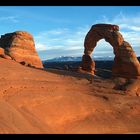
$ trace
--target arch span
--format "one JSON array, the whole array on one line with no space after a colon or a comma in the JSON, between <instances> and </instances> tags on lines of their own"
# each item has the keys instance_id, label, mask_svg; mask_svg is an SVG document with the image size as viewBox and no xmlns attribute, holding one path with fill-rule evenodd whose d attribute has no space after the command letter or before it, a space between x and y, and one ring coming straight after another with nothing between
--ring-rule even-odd
<instances>
[{"instance_id":1,"label":"arch span","mask_svg":"<svg viewBox=\"0 0 140 140\"><path fill-rule=\"evenodd\" d=\"M106 39L104 40L110 43L110 44L113 48L113 52L115 56L114 61L114 63L112 69L112 76L116 77L133 78L139 78L140 76L140 65L135 53L133 50L133 49L129 43L125 41L123 37L119 31L119 26L115 25L107 24L95 24L97 25L93 25L87 34L85 38L84 45L84 54L82 58L82 70L84 70L93 74L94 74L95 68L95 63L93 59L92 61L91 55L94 50L94 49L96 46L98 41L102 39Z\"/></svg>"}]
</instances>

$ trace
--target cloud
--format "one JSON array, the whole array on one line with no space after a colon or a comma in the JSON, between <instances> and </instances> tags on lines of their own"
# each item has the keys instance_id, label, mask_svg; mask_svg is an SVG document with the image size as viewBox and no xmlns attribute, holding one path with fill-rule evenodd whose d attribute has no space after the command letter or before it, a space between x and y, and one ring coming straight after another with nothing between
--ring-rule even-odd
<instances>
[{"instance_id":1,"label":"cloud","mask_svg":"<svg viewBox=\"0 0 140 140\"><path fill-rule=\"evenodd\" d=\"M78 27L72 30L73 29L67 28L59 28L51 30L41 32L37 35L35 37L36 44L40 45L37 45L37 49L42 53L44 53L42 51L46 52L46 59L54 57L65 55L81 56L83 55L84 47L84 41L85 37L91 26L92 25L88 25L84 26ZM104 16L99 20L95 22L98 23L103 23L116 24L120 26L120 31L126 41L128 41L132 46L137 55L140 55L140 38L139 40L140 34L140 14L139 16L129 15L125 15L125 14L121 12L117 15L113 17L115 18L109 18L105 16ZM93 56L104 56L108 55L110 56L114 56L113 51L113 49L111 45L103 40L101 40L97 43L97 47L94 50Z\"/></svg>"},{"instance_id":2,"label":"cloud","mask_svg":"<svg viewBox=\"0 0 140 140\"><path fill-rule=\"evenodd\" d=\"M6 17L0 17L0 21L7 21L10 22L8 21L15 23L19 22L18 18L15 16L6 16L8 17L4 16Z\"/></svg>"},{"instance_id":3,"label":"cloud","mask_svg":"<svg viewBox=\"0 0 140 140\"><path fill-rule=\"evenodd\" d=\"M70 29L65 28L61 29L59 28L57 29L48 31L47 34L52 35L57 35L55 36L60 35L66 34L69 30Z\"/></svg>"},{"instance_id":4,"label":"cloud","mask_svg":"<svg viewBox=\"0 0 140 140\"><path fill-rule=\"evenodd\" d=\"M119 25L121 29L127 29L132 31L136 31L136 32L140 31L140 26L137 26L125 24L121 24Z\"/></svg>"},{"instance_id":5,"label":"cloud","mask_svg":"<svg viewBox=\"0 0 140 140\"><path fill-rule=\"evenodd\" d=\"M47 49L46 46L46 45L40 43L36 43L35 46L35 47L37 50L38 51L45 51Z\"/></svg>"},{"instance_id":6,"label":"cloud","mask_svg":"<svg viewBox=\"0 0 140 140\"><path fill-rule=\"evenodd\" d=\"M96 21L96 23L99 22L114 24L116 24L120 26L120 29L128 29L134 31L140 31L140 15L139 13L135 15L127 15L122 12L121 12L117 15L113 17L115 18L108 18L108 17L104 15L103 17L102 15L102 18Z\"/></svg>"},{"instance_id":7,"label":"cloud","mask_svg":"<svg viewBox=\"0 0 140 140\"><path fill-rule=\"evenodd\" d=\"M49 52L49 55L46 55L47 58L50 58L50 54L51 54L54 53L57 58L60 55L66 55L70 54L74 56L75 55L81 55L83 54L84 44L84 39L86 34L89 29L84 27L79 27L75 30L71 30L67 28L65 28L59 29L61 28L41 32L34 37L35 39L36 47L38 51L46 51L47 53L48 54ZM52 58L55 55L51 55Z\"/></svg>"},{"instance_id":8,"label":"cloud","mask_svg":"<svg viewBox=\"0 0 140 140\"><path fill-rule=\"evenodd\" d=\"M52 45L54 46L49 46L47 47L47 51L50 50L56 50L60 49L64 50L64 46L62 45Z\"/></svg>"},{"instance_id":9,"label":"cloud","mask_svg":"<svg viewBox=\"0 0 140 140\"><path fill-rule=\"evenodd\" d=\"M131 44L133 48L137 55L138 57L140 54L140 38L139 40L140 36L140 13L137 13L134 15L131 14L127 15L122 12L121 12L113 18L108 18L107 16L103 16L103 18L95 22L100 22L112 24L116 24L119 25L121 34L122 34L125 40Z\"/></svg>"},{"instance_id":10,"label":"cloud","mask_svg":"<svg viewBox=\"0 0 140 140\"><path fill-rule=\"evenodd\" d=\"M134 15L129 15L131 14L127 15L122 12L120 12L112 21L112 22L120 24L125 23L123 24L135 25L139 25L140 23L140 14L138 13L137 13Z\"/></svg>"}]
</instances>

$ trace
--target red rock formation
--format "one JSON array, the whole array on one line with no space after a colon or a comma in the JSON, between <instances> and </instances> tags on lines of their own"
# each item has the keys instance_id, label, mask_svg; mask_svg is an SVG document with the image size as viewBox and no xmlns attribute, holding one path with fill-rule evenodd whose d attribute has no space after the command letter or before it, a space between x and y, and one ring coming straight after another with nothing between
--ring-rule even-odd
<instances>
[{"instance_id":1,"label":"red rock formation","mask_svg":"<svg viewBox=\"0 0 140 140\"><path fill-rule=\"evenodd\" d=\"M11 57L5 54L5 53L4 49L0 47L0 57L3 58L7 59L11 59Z\"/></svg>"},{"instance_id":2,"label":"red rock formation","mask_svg":"<svg viewBox=\"0 0 140 140\"><path fill-rule=\"evenodd\" d=\"M127 78L139 78L140 74L140 65L138 60L137 59L136 55L131 46L128 42L124 41L123 42L121 46L117 48L115 57L114 62L114 64L112 70L113 76L117 76Z\"/></svg>"},{"instance_id":3,"label":"red rock formation","mask_svg":"<svg viewBox=\"0 0 140 140\"><path fill-rule=\"evenodd\" d=\"M91 56L91 54L96 46L96 45L99 40L104 38L105 40L106 41L110 43L114 50L115 57L114 60L114 64L112 70L113 76L118 77L132 78L136 78L140 77L140 65L138 60L137 59L136 55L131 46L128 42L124 41L123 37L122 36L119 31L119 26L115 25L107 24L95 24L97 25L93 25L90 30L87 34L85 38L84 46L85 48L83 57L87 56L86 57L86 58L91 61L88 64L85 60L84 58L82 61L82 69L88 72L90 71L92 72L94 68L95 70L95 64L94 66L90 63L92 61ZM91 68L92 66L92 70Z\"/></svg>"},{"instance_id":4,"label":"red rock formation","mask_svg":"<svg viewBox=\"0 0 140 140\"><path fill-rule=\"evenodd\" d=\"M83 55L82 59L83 65L82 64L82 69L87 71L88 72L92 73L94 76L95 67L95 63L91 58L89 55Z\"/></svg>"},{"instance_id":5,"label":"red rock formation","mask_svg":"<svg viewBox=\"0 0 140 140\"><path fill-rule=\"evenodd\" d=\"M4 50L3 48L0 48L0 57L4 58L5 55Z\"/></svg>"},{"instance_id":6,"label":"red rock formation","mask_svg":"<svg viewBox=\"0 0 140 140\"><path fill-rule=\"evenodd\" d=\"M32 66L34 66L38 68L42 68L43 66L41 61L35 49L35 46L34 41L32 35L28 34L30 33L20 31L16 31L18 32L9 33L1 36L0 41L0 45L3 49L4 48L6 54L7 54L14 60L18 62L23 62L23 61Z\"/></svg>"}]
</instances>

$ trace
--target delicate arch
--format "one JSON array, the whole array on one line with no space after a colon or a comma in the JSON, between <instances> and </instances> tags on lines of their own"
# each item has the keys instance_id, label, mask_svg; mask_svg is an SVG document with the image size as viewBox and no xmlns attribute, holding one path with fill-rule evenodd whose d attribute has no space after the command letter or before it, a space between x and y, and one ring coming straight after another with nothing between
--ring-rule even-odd
<instances>
[{"instance_id":1,"label":"delicate arch","mask_svg":"<svg viewBox=\"0 0 140 140\"><path fill-rule=\"evenodd\" d=\"M138 60L137 59L136 55L131 46L128 42L124 41L124 39L120 32L119 31L119 26L115 25L107 24L95 24L97 25L93 25L87 34L85 38L84 45L84 54L82 58L82 69L93 74L94 74L95 67L95 63L93 59L92 61L91 54L96 46L98 41L102 39L106 39L104 40L110 43L110 44L113 48L115 57L114 59L114 63L112 68L112 72L113 76L116 76L128 78L138 78L140 75L140 65Z\"/></svg>"}]
</instances>

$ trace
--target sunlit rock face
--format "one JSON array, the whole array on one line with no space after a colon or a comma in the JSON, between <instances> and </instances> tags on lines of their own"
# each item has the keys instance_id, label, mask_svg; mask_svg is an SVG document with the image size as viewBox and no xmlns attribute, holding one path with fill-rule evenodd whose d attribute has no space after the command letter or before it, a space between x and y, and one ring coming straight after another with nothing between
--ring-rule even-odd
<instances>
[{"instance_id":1,"label":"sunlit rock face","mask_svg":"<svg viewBox=\"0 0 140 140\"><path fill-rule=\"evenodd\" d=\"M119 31L119 26L115 25L107 24L95 24L97 25L93 25L87 34L85 38L84 47L84 53L82 61L82 69L89 72L94 73L95 67L94 59L93 61L91 58L91 54L96 46L98 41L102 39L106 39L104 40L110 43L110 44L113 48L115 56L112 71L112 76L117 77L132 78L136 78L136 79L140 77L140 65L138 60L137 59L136 55L131 46L128 42L125 41L123 37Z\"/></svg>"},{"instance_id":2,"label":"sunlit rock face","mask_svg":"<svg viewBox=\"0 0 140 140\"><path fill-rule=\"evenodd\" d=\"M27 32L21 31L17 31L15 32L6 34L1 36L0 41L0 46L5 50L5 54L6 54L12 58L14 60L18 62L24 62L28 65L33 66L38 68L42 68L43 66L41 61L36 51L33 37L32 36L32 35Z\"/></svg>"},{"instance_id":3,"label":"sunlit rock face","mask_svg":"<svg viewBox=\"0 0 140 140\"><path fill-rule=\"evenodd\" d=\"M0 47L0 57L4 58L5 55L4 50L4 49Z\"/></svg>"}]
</instances>

